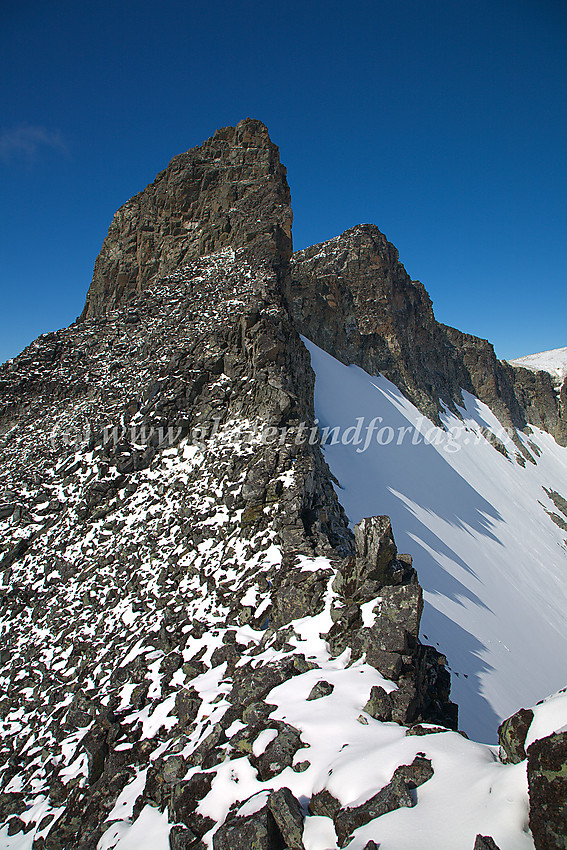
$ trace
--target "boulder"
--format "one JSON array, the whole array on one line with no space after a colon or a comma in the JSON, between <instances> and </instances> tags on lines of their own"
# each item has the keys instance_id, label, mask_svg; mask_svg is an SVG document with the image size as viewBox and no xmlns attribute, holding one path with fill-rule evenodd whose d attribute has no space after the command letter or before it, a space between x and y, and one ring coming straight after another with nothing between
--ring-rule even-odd
<instances>
[{"instance_id":1,"label":"boulder","mask_svg":"<svg viewBox=\"0 0 567 850\"><path fill-rule=\"evenodd\" d=\"M206 846L196 834L191 830L179 825L174 825L171 830L169 836L170 850L206 850Z\"/></svg>"},{"instance_id":2,"label":"boulder","mask_svg":"<svg viewBox=\"0 0 567 850\"><path fill-rule=\"evenodd\" d=\"M263 666L259 665L255 667L247 665L237 668L234 675L234 682L230 697L231 703L247 706L257 702L267 695L272 689L293 677L315 667L301 655L295 655L274 663Z\"/></svg>"},{"instance_id":3,"label":"boulder","mask_svg":"<svg viewBox=\"0 0 567 850\"><path fill-rule=\"evenodd\" d=\"M308 701L316 700L327 696L331 694L334 690L334 686L327 682L322 680L316 683L311 690L307 698Z\"/></svg>"},{"instance_id":4,"label":"boulder","mask_svg":"<svg viewBox=\"0 0 567 850\"><path fill-rule=\"evenodd\" d=\"M370 697L364 707L364 711L374 718L382 722L387 722L392 720L392 701L390 696L381 686L373 686L371 690Z\"/></svg>"},{"instance_id":5,"label":"boulder","mask_svg":"<svg viewBox=\"0 0 567 850\"><path fill-rule=\"evenodd\" d=\"M534 716L533 711L530 709L521 709L502 723L498 729L499 742L505 754L504 760L515 764L518 763L526 758L525 744L526 736Z\"/></svg>"},{"instance_id":6,"label":"boulder","mask_svg":"<svg viewBox=\"0 0 567 850\"><path fill-rule=\"evenodd\" d=\"M304 845L302 840L304 824L303 813L300 804L288 788L285 787L272 792L268 801L268 805L288 850L304 850Z\"/></svg>"},{"instance_id":7,"label":"boulder","mask_svg":"<svg viewBox=\"0 0 567 850\"><path fill-rule=\"evenodd\" d=\"M265 806L250 816L230 815L213 836L213 850L284 850L283 840L273 815L269 807Z\"/></svg>"},{"instance_id":8,"label":"boulder","mask_svg":"<svg viewBox=\"0 0 567 850\"><path fill-rule=\"evenodd\" d=\"M323 789L312 796L308 806L309 812L313 815L334 818L341 808L341 804L327 789Z\"/></svg>"},{"instance_id":9,"label":"boulder","mask_svg":"<svg viewBox=\"0 0 567 850\"><path fill-rule=\"evenodd\" d=\"M340 809L335 815L334 820L338 846L342 848L348 844L354 831L374 819L402 807L412 807L416 804L411 791L432 777L433 771L430 760L417 755L411 765L402 765L396 769L390 782L376 794L364 803L357 807Z\"/></svg>"},{"instance_id":10,"label":"boulder","mask_svg":"<svg viewBox=\"0 0 567 850\"><path fill-rule=\"evenodd\" d=\"M265 782L277 775L287 767L292 765L295 754L303 745L301 741L299 731L293 727L286 724L282 724L277 736L274 740L269 743L265 750L255 761L260 779Z\"/></svg>"}]
</instances>

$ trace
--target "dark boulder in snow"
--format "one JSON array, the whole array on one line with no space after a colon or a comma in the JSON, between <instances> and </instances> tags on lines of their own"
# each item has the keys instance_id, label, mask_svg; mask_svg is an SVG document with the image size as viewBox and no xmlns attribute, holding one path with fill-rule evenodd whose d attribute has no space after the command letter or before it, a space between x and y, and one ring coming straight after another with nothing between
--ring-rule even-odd
<instances>
[{"instance_id":1,"label":"dark boulder in snow","mask_svg":"<svg viewBox=\"0 0 567 850\"><path fill-rule=\"evenodd\" d=\"M353 832L376 818L402 807L414 807L416 801L412 791L433 776L433 769L429 760L421 756L416 756L411 765L401 765L396 769L390 782L376 794L364 803L357 807L340 809L335 815L334 820L338 844L341 848L347 845Z\"/></svg>"},{"instance_id":2,"label":"dark boulder in snow","mask_svg":"<svg viewBox=\"0 0 567 850\"><path fill-rule=\"evenodd\" d=\"M197 835L189 829L179 825L172 826L169 836L170 850L206 850L206 846Z\"/></svg>"},{"instance_id":3,"label":"dark boulder in snow","mask_svg":"<svg viewBox=\"0 0 567 850\"><path fill-rule=\"evenodd\" d=\"M251 814L242 816L237 813L229 814L225 822L213 836L213 850L305 850L302 839L303 831L303 815L299 803L288 788L285 787L271 793L266 804Z\"/></svg>"},{"instance_id":4,"label":"dark boulder in snow","mask_svg":"<svg viewBox=\"0 0 567 850\"><path fill-rule=\"evenodd\" d=\"M526 736L534 716L532 709L522 709L521 709L502 723L498 729L499 742L505 754L505 760L515 764L526 758L525 744Z\"/></svg>"},{"instance_id":5,"label":"dark boulder in snow","mask_svg":"<svg viewBox=\"0 0 567 850\"><path fill-rule=\"evenodd\" d=\"M392 717L392 701L390 696L381 686L373 686L371 692L370 697L364 707L364 711L371 715L374 718L380 721L385 722L391 721Z\"/></svg>"},{"instance_id":6,"label":"dark boulder in snow","mask_svg":"<svg viewBox=\"0 0 567 850\"><path fill-rule=\"evenodd\" d=\"M225 822L213 836L213 850L284 850L285 846L272 813L268 807L265 806L258 811L248 816L239 816L235 815L229 816Z\"/></svg>"},{"instance_id":7,"label":"dark boulder in snow","mask_svg":"<svg viewBox=\"0 0 567 850\"><path fill-rule=\"evenodd\" d=\"M268 744L265 750L255 761L260 779L265 782L282 772L285 768L291 766L296 752L303 746L300 737L299 731L288 724L281 724L276 738Z\"/></svg>"},{"instance_id":8,"label":"dark boulder in snow","mask_svg":"<svg viewBox=\"0 0 567 850\"><path fill-rule=\"evenodd\" d=\"M247 706L260 700L274 688L296 675L302 674L314 666L301 655L296 655L270 665L252 667L248 665L242 666L235 672L234 683L230 696L232 703Z\"/></svg>"},{"instance_id":9,"label":"dark boulder in snow","mask_svg":"<svg viewBox=\"0 0 567 850\"><path fill-rule=\"evenodd\" d=\"M312 815L326 817L334 818L341 808L341 804L327 789L323 789L312 796L309 805L309 811Z\"/></svg>"},{"instance_id":10,"label":"dark boulder in snow","mask_svg":"<svg viewBox=\"0 0 567 850\"><path fill-rule=\"evenodd\" d=\"M331 694L334 689L333 685L325 681L319 681L314 685L309 694L307 698L308 701L316 700L322 698Z\"/></svg>"},{"instance_id":11,"label":"dark boulder in snow","mask_svg":"<svg viewBox=\"0 0 567 850\"><path fill-rule=\"evenodd\" d=\"M161 803L162 807L169 799L169 815L171 822L187 827L196 835L200 837L206 833L213 825L212 821L197 812L199 802L209 793L214 777L214 773L196 773L186 782L179 781L166 784L164 790L167 794L162 796Z\"/></svg>"},{"instance_id":12,"label":"dark boulder in snow","mask_svg":"<svg viewBox=\"0 0 567 850\"><path fill-rule=\"evenodd\" d=\"M271 595L272 599L272 608L271 617L275 625L284 625L294 620L309 616L315 616L323 610L328 581L332 574L332 570L319 570L311 572L305 572L296 569L277 579L274 583L274 588Z\"/></svg>"}]
</instances>

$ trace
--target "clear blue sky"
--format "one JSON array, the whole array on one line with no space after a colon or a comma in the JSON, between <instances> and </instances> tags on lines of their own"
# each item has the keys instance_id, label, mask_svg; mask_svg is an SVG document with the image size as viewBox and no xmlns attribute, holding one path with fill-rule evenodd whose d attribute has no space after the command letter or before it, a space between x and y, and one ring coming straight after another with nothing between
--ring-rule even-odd
<instances>
[{"instance_id":1,"label":"clear blue sky","mask_svg":"<svg viewBox=\"0 0 567 850\"><path fill-rule=\"evenodd\" d=\"M397 247L409 273L428 288L439 320L493 341L499 356L510 357L567 345L566 313L567 127L567 6L563 0L412 0L251 2L108 0L3 2L0 47L1 110L0 115L0 295L0 361L14 355L39 334L69 324L81 312L96 256L116 208L151 181L175 154L201 143L217 129L249 115L266 123L287 167L295 216L294 241L297 249L331 237L360 222L376 223Z\"/></svg>"}]
</instances>

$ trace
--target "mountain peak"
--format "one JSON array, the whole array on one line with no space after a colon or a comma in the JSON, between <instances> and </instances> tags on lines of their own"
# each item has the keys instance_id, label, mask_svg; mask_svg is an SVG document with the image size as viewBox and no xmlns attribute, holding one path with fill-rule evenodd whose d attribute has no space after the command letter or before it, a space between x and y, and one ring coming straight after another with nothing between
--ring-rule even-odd
<instances>
[{"instance_id":1,"label":"mountain peak","mask_svg":"<svg viewBox=\"0 0 567 850\"><path fill-rule=\"evenodd\" d=\"M190 261L228 247L244 250L247 256L275 267L288 261L292 252L292 214L285 167L280 164L278 147L271 142L266 126L258 120L246 118L233 127L221 128L201 145L174 157L166 168L141 192L133 197L116 212L97 259L82 318L103 314L128 299L131 295Z\"/></svg>"}]
</instances>

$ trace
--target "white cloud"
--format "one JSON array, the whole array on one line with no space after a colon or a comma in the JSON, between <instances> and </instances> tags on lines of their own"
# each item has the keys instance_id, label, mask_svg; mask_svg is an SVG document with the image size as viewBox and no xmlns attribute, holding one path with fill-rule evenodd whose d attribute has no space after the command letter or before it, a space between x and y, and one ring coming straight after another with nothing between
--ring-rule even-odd
<instances>
[{"instance_id":1,"label":"white cloud","mask_svg":"<svg viewBox=\"0 0 567 850\"><path fill-rule=\"evenodd\" d=\"M67 153L67 146L61 132L57 129L51 130L45 127L22 124L0 131L0 160L6 163L16 158L24 158L30 161L35 158L40 148L50 148L61 153Z\"/></svg>"}]
</instances>

